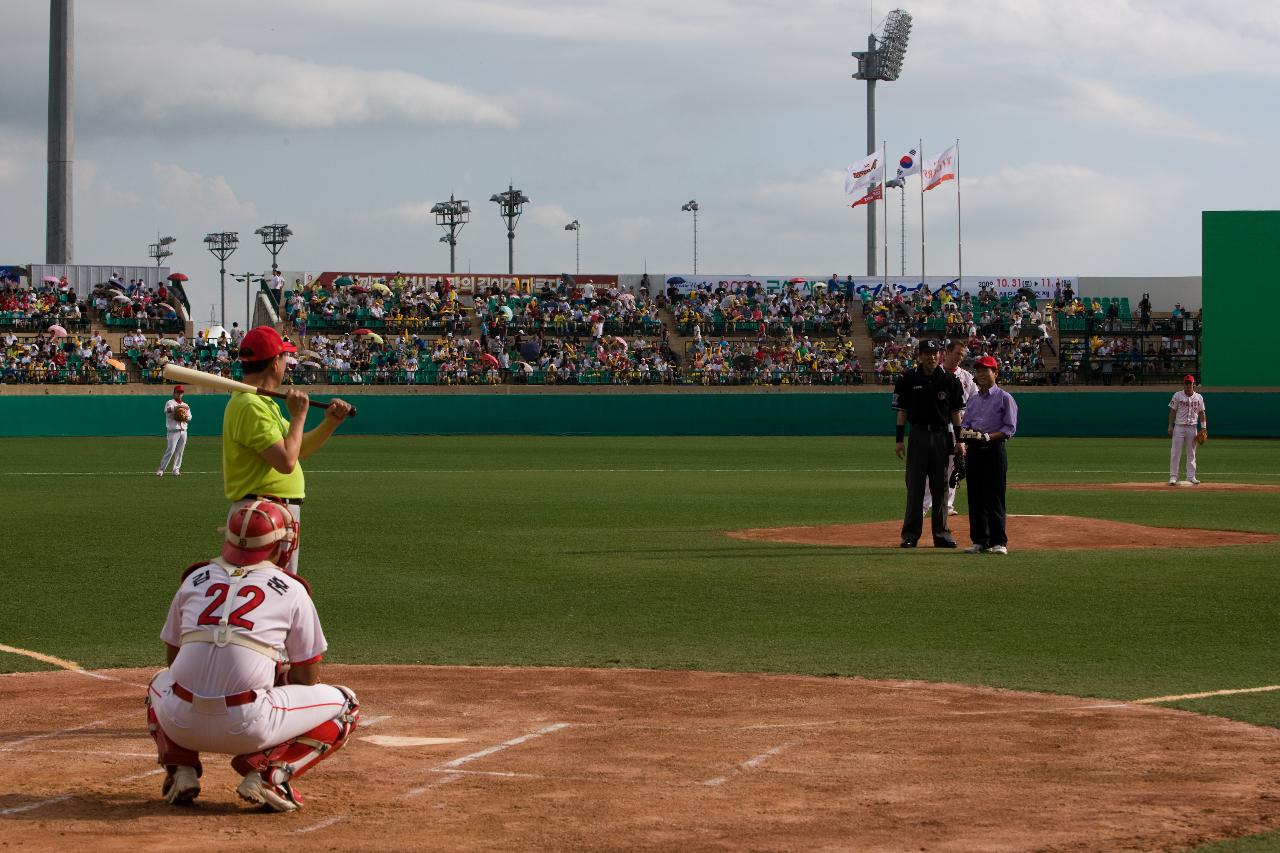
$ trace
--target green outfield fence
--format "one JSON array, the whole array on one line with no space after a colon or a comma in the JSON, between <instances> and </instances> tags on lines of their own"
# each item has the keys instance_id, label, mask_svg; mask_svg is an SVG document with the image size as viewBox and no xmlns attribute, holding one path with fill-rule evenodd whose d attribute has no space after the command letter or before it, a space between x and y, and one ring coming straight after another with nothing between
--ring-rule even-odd
<instances>
[{"instance_id":1,"label":"green outfield fence","mask_svg":"<svg viewBox=\"0 0 1280 853\"><path fill-rule=\"evenodd\" d=\"M894 419L886 393L743 392L708 393L404 394L363 394L350 397L360 415L342 428L343 434L640 435L892 435ZM131 436L163 433L163 394L149 395L0 395L0 436ZM1173 390L1104 393L1040 391L1016 394L1020 408L1021 436L1164 436L1167 429L1167 405ZM1280 437L1280 393L1246 392L1205 393L1211 431L1215 436ZM201 394L187 399L193 411L191 435L219 435L226 396ZM322 416L319 410L312 410L311 421Z\"/></svg>"}]
</instances>

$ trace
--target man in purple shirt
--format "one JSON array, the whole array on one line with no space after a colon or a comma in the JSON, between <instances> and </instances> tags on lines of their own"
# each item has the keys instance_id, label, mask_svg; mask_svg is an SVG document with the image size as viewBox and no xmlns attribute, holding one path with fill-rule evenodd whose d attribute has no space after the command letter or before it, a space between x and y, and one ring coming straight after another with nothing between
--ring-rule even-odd
<instances>
[{"instance_id":1,"label":"man in purple shirt","mask_svg":"<svg viewBox=\"0 0 1280 853\"><path fill-rule=\"evenodd\" d=\"M999 362L988 354L976 360L973 373L979 391L969 399L961 423L962 442L956 450L966 457L971 546L964 552L1008 555L1007 547L1005 499L1007 466L1005 442L1015 434L1017 425L1017 406L1012 396L997 386Z\"/></svg>"}]
</instances>

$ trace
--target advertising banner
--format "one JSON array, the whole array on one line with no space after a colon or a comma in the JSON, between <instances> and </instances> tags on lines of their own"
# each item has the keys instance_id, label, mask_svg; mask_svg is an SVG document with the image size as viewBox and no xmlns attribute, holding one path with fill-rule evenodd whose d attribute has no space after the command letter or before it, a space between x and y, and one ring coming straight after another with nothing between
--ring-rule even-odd
<instances>
[{"instance_id":1,"label":"advertising banner","mask_svg":"<svg viewBox=\"0 0 1280 853\"><path fill-rule=\"evenodd\" d=\"M443 282L449 282L459 295L470 296L485 292L491 287L497 287L505 292L512 290L528 294L539 290L544 286L556 287L561 280L561 274L508 275L504 274L385 272L325 272L289 273L285 275L287 282L299 281L305 286L315 283L328 290L344 286L370 287L374 283L392 285L398 281L408 286L415 285L431 287ZM569 277L579 286L589 283L596 287L611 287L618 283L618 275L582 274ZM338 281L345 278L351 280L340 285Z\"/></svg>"},{"instance_id":2,"label":"advertising banner","mask_svg":"<svg viewBox=\"0 0 1280 853\"><path fill-rule=\"evenodd\" d=\"M999 295L1012 295L1023 289L1030 290L1037 298L1052 299L1056 288L1069 286L1079 294L1078 277L1069 275L1050 276L964 276L963 280L947 276L928 276L923 279L888 276L888 284L905 293L914 293L927 284L931 292L946 287L954 293L966 292L976 296L982 289L992 289ZM686 294L696 290L716 290L721 287L742 290L750 283L767 293L779 292L790 286L797 286L804 294L817 290L829 290L832 277L724 275L702 275L682 274L667 277L664 287L674 286L679 293ZM837 292L847 296L850 286L857 298L875 298L885 289L885 278L837 277L834 282Z\"/></svg>"}]
</instances>

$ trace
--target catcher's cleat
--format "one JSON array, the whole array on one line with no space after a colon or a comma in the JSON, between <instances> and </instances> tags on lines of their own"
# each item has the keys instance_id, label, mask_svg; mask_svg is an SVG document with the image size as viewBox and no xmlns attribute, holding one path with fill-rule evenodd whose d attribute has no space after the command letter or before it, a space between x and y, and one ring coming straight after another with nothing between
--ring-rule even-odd
<instances>
[{"instance_id":1,"label":"catcher's cleat","mask_svg":"<svg viewBox=\"0 0 1280 853\"><path fill-rule=\"evenodd\" d=\"M190 805L199 794L201 789L195 767L183 766L169 767L162 788L162 797L168 803L174 805Z\"/></svg>"},{"instance_id":2,"label":"catcher's cleat","mask_svg":"<svg viewBox=\"0 0 1280 853\"><path fill-rule=\"evenodd\" d=\"M249 802L265 806L276 812L287 812L299 809L302 804L301 798L287 782L273 783L266 781L260 773L254 772L246 776L238 787L237 792L240 797Z\"/></svg>"}]
</instances>

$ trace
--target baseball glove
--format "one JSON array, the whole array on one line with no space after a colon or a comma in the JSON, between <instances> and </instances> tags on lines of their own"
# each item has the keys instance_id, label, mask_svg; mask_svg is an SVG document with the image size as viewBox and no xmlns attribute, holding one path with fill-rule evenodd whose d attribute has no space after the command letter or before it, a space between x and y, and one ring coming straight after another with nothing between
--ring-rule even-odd
<instances>
[{"instance_id":1,"label":"baseball glove","mask_svg":"<svg viewBox=\"0 0 1280 853\"><path fill-rule=\"evenodd\" d=\"M182 422L188 422L190 419L190 409L185 405L180 405L174 409L173 417L175 421Z\"/></svg>"},{"instance_id":2,"label":"baseball glove","mask_svg":"<svg viewBox=\"0 0 1280 853\"><path fill-rule=\"evenodd\" d=\"M1203 445L1207 441L1208 437L1207 429L1202 429L1197 432L1196 437L1196 441L1197 445Z\"/></svg>"},{"instance_id":3,"label":"baseball glove","mask_svg":"<svg viewBox=\"0 0 1280 853\"><path fill-rule=\"evenodd\" d=\"M969 428L961 429L960 435L961 439L968 442L987 443L991 440L988 433L975 430Z\"/></svg>"},{"instance_id":4,"label":"baseball glove","mask_svg":"<svg viewBox=\"0 0 1280 853\"><path fill-rule=\"evenodd\" d=\"M966 477L967 473L967 465L965 456L957 454L953 457L952 472L948 481L948 487L953 489L957 487L960 481Z\"/></svg>"}]
</instances>

